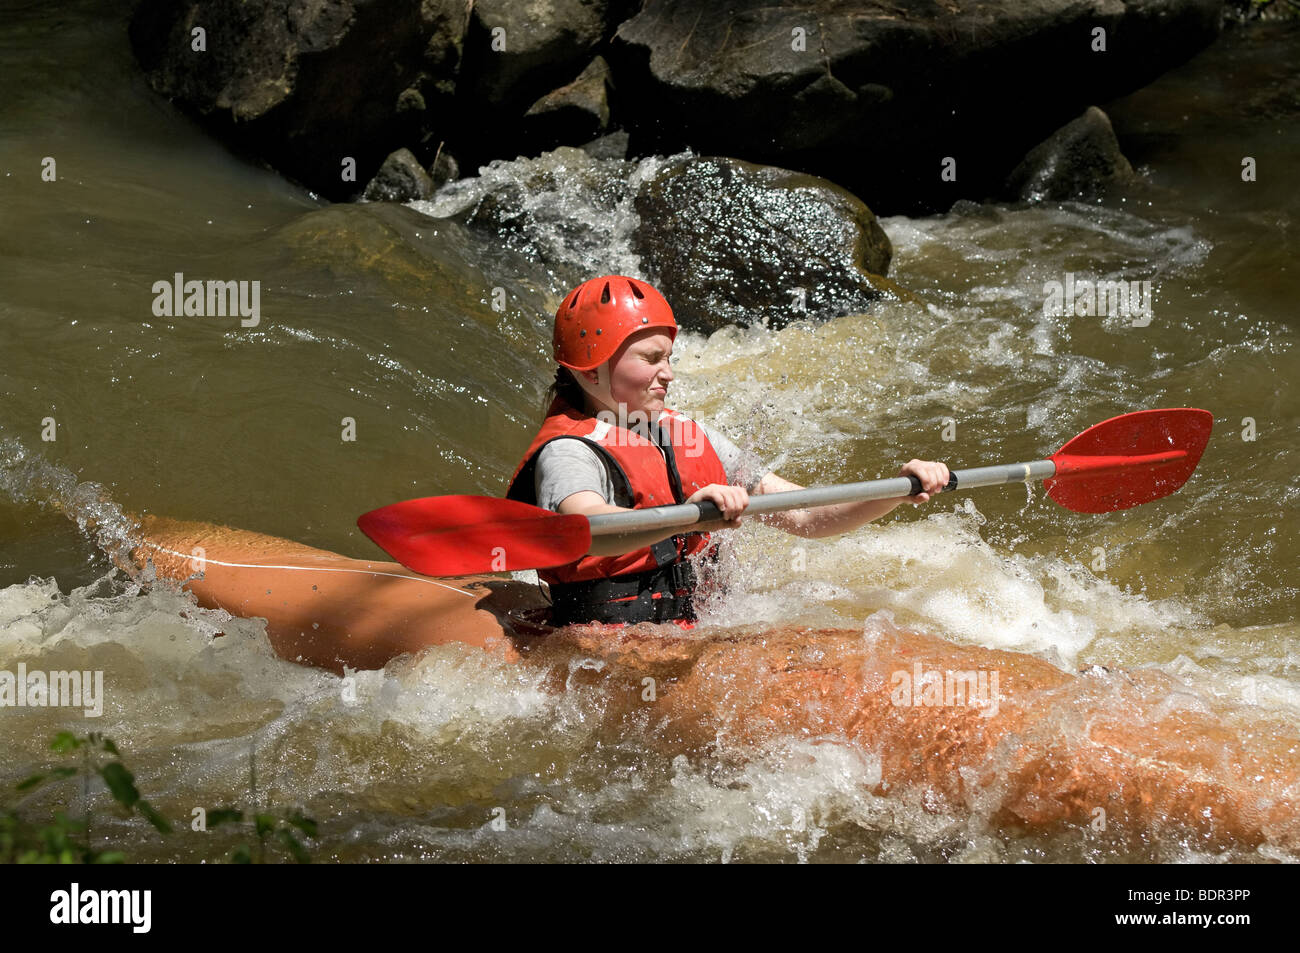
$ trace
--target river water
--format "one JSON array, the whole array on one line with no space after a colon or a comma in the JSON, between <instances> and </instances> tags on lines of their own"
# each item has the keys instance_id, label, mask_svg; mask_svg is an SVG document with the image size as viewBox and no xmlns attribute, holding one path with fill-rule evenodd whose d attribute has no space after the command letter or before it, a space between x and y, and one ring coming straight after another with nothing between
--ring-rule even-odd
<instances>
[{"instance_id":1,"label":"river water","mask_svg":"<svg viewBox=\"0 0 1300 953\"><path fill-rule=\"evenodd\" d=\"M870 798L871 753L795 740L737 765L662 758L635 733L610 735L594 694L546 692L540 673L468 649L444 648L356 677L358 704L340 702L339 677L277 660L259 623L194 608L185 596L115 574L104 550L123 532L109 521L95 540L63 515L147 512L239 526L370 559L380 555L355 527L356 514L401 498L450 493L498 494L535 428L550 375L549 315L575 275L637 270L627 189L658 162L595 164L571 154L501 164L419 208L330 205L230 152L150 92L133 65L120 12L92 3L13 8L0 35L0 668L103 669L108 690L101 719L65 709L5 708L0 719L0 780L7 786L48 763L47 742L58 729L103 731L118 741L143 793L174 818L227 802L299 805L321 822L317 859L566 860L1294 860L1277 845L1209 850L1173 832L1130 843L996 829L983 817L934 814ZM1299 295L1300 31L1272 24L1226 34L1214 48L1149 88L1106 107L1141 181L1103 203L959 205L943 216L883 219L895 251L890 277L921 298L826 322L680 334L672 405L712 422L805 486L889 476L912 455L967 466L1041 458L1096 421L1142 407L1199 406L1216 415L1213 439L1196 474L1178 494L1106 517L1070 513L1021 486L941 498L838 539L804 542L751 523L726 545L732 595L709 611L706 628L765 623L852 626L886 618L958 641L1035 653L1069 669L1094 663L1160 667L1206 703L1293 721L1300 715L1296 440L1300 432L1296 306ZM156 316L153 284L186 278L260 281L260 318ZM1151 320L1044 312L1045 285L1068 277L1151 283ZM235 835L178 833L163 841L100 800L96 833L144 860L220 858ZM522 224L501 240L444 217L483 191L539 177L553 183L529 196ZM1257 181L1242 181L1243 158L1255 159ZM24 805L39 814L57 794Z\"/></svg>"}]
</instances>

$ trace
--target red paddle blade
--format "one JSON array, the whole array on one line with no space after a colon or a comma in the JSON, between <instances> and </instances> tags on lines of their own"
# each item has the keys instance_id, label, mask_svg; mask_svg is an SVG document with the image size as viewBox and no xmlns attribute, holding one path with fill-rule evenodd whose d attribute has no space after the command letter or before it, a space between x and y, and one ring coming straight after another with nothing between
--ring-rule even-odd
<instances>
[{"instance_id":1,"label":"red paddle blade","mask_svg":"<svg viewBox=\"0 0 1300 953\"><path fill-rule=\"evenodd\" d=\"M430 576L451 576L559 566L573 561L586 553L592 544L587 517L577 514L564 515L513 500L490 497L462 495L414 499L378 508L358 517L358 526L367 536L408 569Z\"/></svg>"},{"instance_id":2,"label":"red paddle blade","mask_svg":"<svg viewBox=\"0 0 1300 953\"><path fill-rule=\"evenodd\" d=\"M1194 471L1209 440L1214 417L1207 411L1189 407L1139 411L1115 417L1094 425L1071 440L1050 458L1056 465L1056 476L1043 482L1049 496L1061 506L1078 512L1103 513L1132 507L1167 496L1181 487Z\"/></svg>"}]
</instances>

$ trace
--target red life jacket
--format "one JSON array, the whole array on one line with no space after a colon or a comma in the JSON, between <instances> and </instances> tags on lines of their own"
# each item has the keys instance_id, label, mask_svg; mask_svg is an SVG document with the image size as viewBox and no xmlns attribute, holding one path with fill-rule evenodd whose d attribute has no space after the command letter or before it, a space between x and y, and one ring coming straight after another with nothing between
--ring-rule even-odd
<instances>
[{"instance_id":1,"label":"red life jacket","mask_svg":"<svg viewBox=\"0 0 1300 953\"><path fill-rule=\"evenodd\" d=\"M727 484L725 470L702 429L691 419L665 407L658 422L666 450L648 438L646 429L634 426L629 429L578 411L557 397L511 480L507 497L536 505L534 477L537 457L543 446L557 439L579 439L595 450L608 464L615 483L621 485L636 509L680 503L696 491L711 484ZM709 536L704 533L686 533L622 555L603 557L584 556L569 564L539 571L539 577L554 586L621 577L636 576L683 560L708 548Z\"/></svg>"}]
</instances>

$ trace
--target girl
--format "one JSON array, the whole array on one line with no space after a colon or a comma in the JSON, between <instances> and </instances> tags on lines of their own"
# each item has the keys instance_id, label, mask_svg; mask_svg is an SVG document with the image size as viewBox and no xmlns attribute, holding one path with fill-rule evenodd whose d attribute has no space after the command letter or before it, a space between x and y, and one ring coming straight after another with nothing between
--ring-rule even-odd
<instances>
[{"instance_id":1,"label":"girl","mask_svg":"<svg viewBox=\"0 0 1300 953\"><path fill-rule=\"evenodd\" d=\"M677 328L669 303L650 284L624 276L604 276L587 281L567 294L555 316L553 351L558 367L545 420L512 478L507 496L562 513L591 515L686 502L713 501L725 518L686 529L661 530L595 539L587 555L568 565L538 572L550 586L553 624L678 621L688 628L696 617L693 602L696 580L690 558L709 549L709 532L739 527L750 496L802 488L763 467L754 455L743 452L719 432L669 409L665 402L673 374L669 362ZM918 495L764 515L763 521L799 536L816 537L845 533L891 511L902 502L924 503L948 482L949 470L943 463L913 460L900 469L898 476L916 475L924 488Z\"/></svg>"}]
</instances>

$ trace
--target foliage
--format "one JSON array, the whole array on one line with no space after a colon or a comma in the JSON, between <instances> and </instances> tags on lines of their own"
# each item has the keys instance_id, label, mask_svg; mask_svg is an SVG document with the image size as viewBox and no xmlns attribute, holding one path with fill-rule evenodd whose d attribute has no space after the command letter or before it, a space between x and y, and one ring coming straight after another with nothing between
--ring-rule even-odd
<instances>
[{"instance_id":1,"label":"foliage","mask_svg":"<svg viewBox=\"0 0 1300 953\"><path fill-rule=\"evenodd\" d=\"M223 808L208 812L207 823L211 828L227 823L249 823L257 839L256 861L248 844L240 844L230 855L229 862L241 864L264 863L268 846L279 845L285 849L293 860L299 863L311 863L310 853L298 838L298 832L314 839L317 833L317 823L296 808L279 814L252 812L246 819L244 811L234 808Z\"/></svg>"},{"instance_id":2,"label":"foliage","mask_svg":"<svg viewBox=\"0 0 1300 953\"><path fill-rule=\"evenodd\" d=\"M97 776L103 781L114 800L128 811L139 812L161 835L171 832L171 824L138 793L132 773L121 763L119 750L113 741L98 733L78 737L69 732L59 732L49 747L57 754L81 753L81 767L60 766L24 779L15 787L18 792L31 795L45 788L80 776L87 795L91 778ZM98 850L90 846L90 811L83 818L74 819L64 811L56 811L51 822L39 826L25 821L13 807L0 808L0 863L120 863L125 861L124 853L117 850Z\"/></svg>"},{"instance_id":3,"label":"foliage","mask_svg":"<svg viewBox=\"0 0 1300 953\"><path fill-rule=\"evenodd\" d=\"M60 756L80 753L80 767L62 765L24 779L16 785L16 791L27 797L51 786L81 778L86 815L76 819L63 810L55 810L51 821L41 825L24 819L15 806L0 807L0 863L112 864L126 862L126 853L117 849L97 849L91 846L90 830L89 787L92 777L100 778L115 801L129 812L140 813L156 831L165 835L172 831L171 823L140 795L131 772L123 765L117 744L98 732L79 737L69 732L58 733L49 748ZM263 811L248 813L229 806L206 812L206 827L246 823L256 838L255 852L246 844L239 845L228 858L231 863L265 863L268 848L281 848L297 863L310 863L310 855L299 835L315 839L318 824L295 807L275 814ZM255 772L250 780L255 787Z\"/></svg>"}]
</instances>

